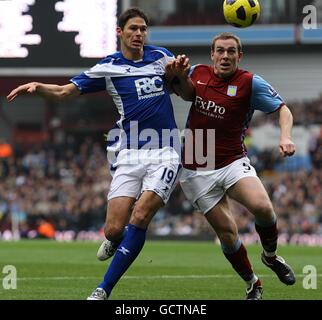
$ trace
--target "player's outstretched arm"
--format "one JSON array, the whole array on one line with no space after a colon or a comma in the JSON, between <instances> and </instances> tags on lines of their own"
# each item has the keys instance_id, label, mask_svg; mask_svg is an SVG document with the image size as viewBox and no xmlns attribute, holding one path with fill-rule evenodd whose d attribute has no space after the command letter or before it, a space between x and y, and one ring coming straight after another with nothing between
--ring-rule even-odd
<instances>
[{"instance_id":1,"label":"player's outstretched arm","mask_svg":"<svg viewBox=\"0 0 322 320\"><path fill-rule=\"evenodd\" d=\"M193 101L195 97L195 89L193 84L189 76L190 65L189 62L189 58L184 55L178 55L177 58L166 66L166 74L170 75L172 79L172 86L175 92L179 95L185 100L189 101Z\"/></svg>"},{"instance_id":2,"label":"player's outstretched arm","mask_svg":"<svg viewBox=\"0 0 322 320\"><path fill-rule=\"evenodd\" d=\"M284 157L288 156L292 156L295 152L295 146L293 142L291 137L291 133L293 125L293 117L291 112L287 106L283 105L280 109L279 114L279 123L281 131L280 138L279 146L280 150L280 154L284 156Z\"/></svg>"},{"instance_id":3,"label":"player's outstretched arm","mask_svg":"<svg viewBox=\"0 0 322 320\"><path fill-rule=\"evenodd\" d=\"M17 97L21 95L36 94L43 97L51 99L60 100L76 97L81 94L76 86L72 83L65 85L46 84L38 82L32 82L20 86L11 91L7 97L8 102L12 101Z\"/></svg>"}]
</instances>

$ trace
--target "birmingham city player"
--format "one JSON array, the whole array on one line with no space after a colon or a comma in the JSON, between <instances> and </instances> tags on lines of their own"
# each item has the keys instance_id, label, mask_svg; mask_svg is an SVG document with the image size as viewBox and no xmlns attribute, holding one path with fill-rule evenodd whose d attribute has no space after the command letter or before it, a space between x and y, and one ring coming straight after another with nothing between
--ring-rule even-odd
<instances>
[{"instance_id":1,"label":"birmingham city player","mask_svg":"<svg viewBox=\"0 0 322 320\"><path fill-rule=\"evenodd\" d=\"M259 235L263 247L262 262L276 273L281 282L290 285L295 284L295 276L290 266L285 263L284 259L276 255L278 238L277 219L271 202L264 187L247 157L247 151L243 141L252 116L255 110L260 110L266 113L279 112L279 121L281 132L279 145L281 156L292 156L295 151L295 146L291 140L292 114L276 91L263 78L238 68L238 64L242 57L241 44L240 39L231 33L223 33L214 38L211 49L211 58L214 66L202 65L197 65L191 68L188 63L189 59L184 55L177 57L177 61L172 63L167 67L179 80L175 87L177 92L186 100L193 101L187 121L187 130L193 134L186 135L183 156L183 169L180 181L183 190L186 196L205 216L216 232L221 242L224 254L241 277L247 282L246 299L260 299L262 295L262 289L260 281L253 272L245 248L239 238L236 224L229 210L226 195L245 206L255 217L255 228ZM191 158L192 148L201 144L208 154L207 163L197 157ZM197 142L196 129L204 128L203 141ZM207 131L215 130L215 143L207 140Z\"/></svg>"},{"instance_id":2,"label":"birmingham city player","mask_svg":"<svg viewBox=\"0 0 322 320\"><path fill-rule=\"evenodd\" d=\"M108 56L89 70L71 79L72 83L62 86L39 83L29 83L16 88L7 97L10 102L19 95L34 93L44 97L62 99L79 96L81 94L106 90L112 96L121 117L112 133L107 150L111 164L111 171L113 178L108 196L108 204L105 228L107 243L113 250L115 255L102 281L88 298L90 300L106 300L110 294L113 288L135 259L144 245L147 228L156 211L166 203L176 183L180 166L180 145L172 105L166 84L165 67L169 61L174 60L173 54L163 48L144 45L146 39L148 19L140 9L131 8L119 16L117 32L121 42L121 51ZM132 209L132 213L129 222L129 214ZM106 247L105 241L102 247ZM113 160L111 154L115 155Z\"/></svg>"}]
</instances>

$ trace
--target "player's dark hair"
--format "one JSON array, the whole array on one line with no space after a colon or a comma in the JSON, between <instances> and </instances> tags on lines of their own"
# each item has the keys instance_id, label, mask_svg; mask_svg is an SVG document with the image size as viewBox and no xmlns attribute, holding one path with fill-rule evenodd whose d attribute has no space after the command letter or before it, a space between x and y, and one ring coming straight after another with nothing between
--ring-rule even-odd
<instances>
[{"instance_id":1,"label":"player's dark hair","mask_svg":"<svg viewBox=\"0 0 322 320\"><path fill-rule=\"evenodd\" d=\"M237 43L238 52L241 52L242 50L242 46L240 38L235 35L235 34L228 32L223 32L214 37L213 42L212 40L211 50L214 51L215 47L215 43L217 40L221 40L234 39Z\"/></svg>"},{"instance_id":2,"label":"player's dark hair","mask_svg":"<svg viewBox=\"0 0 322 320\"><path fill-rule=\"evenodd\" d=\"M123 30L128 20L137 17L139 17L143 19L147 25L149 24L149 20L147 16L141 9L137 8L133 7L135 8L130 8L125 11L119 16L118 21L118 26Z\"/></svg>"}]
</instances>

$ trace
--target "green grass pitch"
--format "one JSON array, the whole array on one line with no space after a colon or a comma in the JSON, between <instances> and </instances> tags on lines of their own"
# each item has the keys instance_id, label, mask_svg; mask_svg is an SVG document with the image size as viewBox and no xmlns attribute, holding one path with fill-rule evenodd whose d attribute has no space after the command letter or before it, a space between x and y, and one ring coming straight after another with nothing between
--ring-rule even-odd
<instances>
[{"instance_id":1,"label":"green grass pitch","mask_svg":"<svg viewBox=\"0 0 322 320\"><path fill-rule=\"evenodd\" d=\"M144 248L139 256L114 289L109 299L119 300L244 300L245 283L239 278L223 255L219 246L209 242L167 241L147 241ZM39 240L13 242L0 242L0 300L84 300L102 279L109 262L101 262L96 259L96 253L99 243L87 242L73 242L69 243ZM279 248L279 253L292 265L297 276L297 281L295 285L289 287L279 282L274 273L260 262L261 247L257 246L248 246L249 255L255 271L262 280L264 291L263 299L268 300L303 300L322 300L322 249L314 247L284 246ZM303 269L307 264L315 267L317 271L317 289L305 289L302 284L307 274L303 273ZM5 265L14 265L17 271L17 289L4 289L3 285L7 275L4 271Z\"/></svg>"}]
</instances>

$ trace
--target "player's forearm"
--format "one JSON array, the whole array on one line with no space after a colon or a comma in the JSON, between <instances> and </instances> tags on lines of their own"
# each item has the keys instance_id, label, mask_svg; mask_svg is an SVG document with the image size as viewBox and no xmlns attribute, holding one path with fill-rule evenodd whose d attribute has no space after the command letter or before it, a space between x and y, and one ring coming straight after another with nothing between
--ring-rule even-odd
<instances>
[{"instance_id":1,"label":"player's forearm","mask_svg":"<svg viewBox=\"0 0 322 320\"><path fill-rule=\"evenodd\" d=\"M195 96L195 89L193 84L190 78L188 77L186 78L176 78L179 80L174 83L174 87L177 94L179 94L184 100L189 101L193 101Z\"/></svg>"},{"instance_id":2,"label":"player's forearm","mask_svg":"<svg viewBox=\"0 0 322 320\"><path fill-rule=\"evenodd\" d=\"M24 95L31 95L36 94L43 97L50 99L61 100L78 96L80 92L76 86L72 83L65 85L61 86L53 84L46 84L38 82L31 82L26 84L21 85L11 91L7 97L8 102L12 102L14 100L19 96Z\"/></svg>"},{"instance_id":3,"label":"player's forearm","mask_svg":"<svg viewBox=\"0 0 322 320\"><path fill-rule=\"evenodd\" d=\"M281 107L279 115L279 123L281 131L281 138L291 139L293 123L293 117L291 112L287 106L285 105Z\"/></svg>"},{"instance_id":4,"label":"player's forearm","mask_svg":"<svg viewBox=\"0 0 322 320\"><path fill-rule=\"evenodd\" d=\"M71 84L60 86L61 85L50 84L36 83L36 86L35 93L45 98L57 100L63 100L75 97L80 94L77 89L75 85Z\"/></svg>"}]
</instances>

